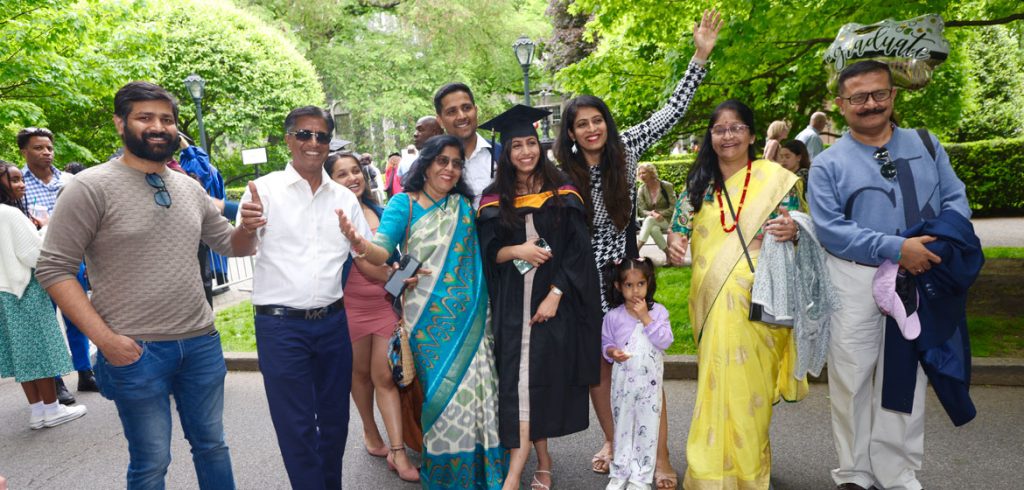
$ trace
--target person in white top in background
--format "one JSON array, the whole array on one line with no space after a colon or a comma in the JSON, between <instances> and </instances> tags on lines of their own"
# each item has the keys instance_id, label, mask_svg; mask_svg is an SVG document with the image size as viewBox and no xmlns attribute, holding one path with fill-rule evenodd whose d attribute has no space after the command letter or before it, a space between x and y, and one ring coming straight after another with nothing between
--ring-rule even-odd
<instances>
[{"instance_id":1,"label":"person in white top in background","mask_svg":"<svg viewBox=\"0 0 1024 490\"><path fill-rule=\"evenodd\" d=\"M342 461L348 431L352 360L352 351L343 301L342 276L344 264L353 251L337 225L337 209L350 216L357 231L370 239L370 231L356 196L348 189L332 181L323 169L335 123L329 113L318 107L310 106L293 109L285 119L286 142L293 158L286 168L250 182L242 200L238 223L248 232L249 246L256 251L253 291L257 348L272 420L292 488L341 489Z\"/></svg>"}]
</instances>

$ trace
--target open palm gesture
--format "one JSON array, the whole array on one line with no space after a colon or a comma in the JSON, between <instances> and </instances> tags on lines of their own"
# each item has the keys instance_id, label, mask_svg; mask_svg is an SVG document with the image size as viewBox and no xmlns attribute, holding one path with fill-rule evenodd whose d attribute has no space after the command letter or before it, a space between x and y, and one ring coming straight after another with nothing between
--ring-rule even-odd
<instances>
[{"instance_id":1,"label":"open palm gesture","mask_svg":"<svg viewBox=\"0 0 1024 490\"><path fill-rule=\"evenodd\" d=\"M717 40L718 35L723 23L721 15L716 9L709 10L705 10L700 21L694 24L693 34L694 42L696 49L695 58L706 61L712 51Z\"/></svg>"}]
</instances>

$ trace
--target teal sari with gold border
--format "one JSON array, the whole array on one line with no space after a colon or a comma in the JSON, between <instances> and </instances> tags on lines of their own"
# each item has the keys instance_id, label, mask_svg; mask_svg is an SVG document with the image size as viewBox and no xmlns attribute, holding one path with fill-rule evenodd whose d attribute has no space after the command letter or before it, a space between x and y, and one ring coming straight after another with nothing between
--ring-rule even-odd
<instances>
[{"instance_id":1,"label":"teal sari with gold border","mask_svg":"<svg viewBox=\"0 0 1024 490\"><path fill-rule=\"evenodd\" d=\"M424 448L421 482L424 489L449 489L453 488L496 489L501 487L508 465L507 451L500 447L497 420L497 387L492 338L489 323L488 299L472 204L463 196L451 195L425 210L414 201L410 209L408 195L400 194L391 198L373 242L390 251L403 242L411 208L412 212L407 251L433 273L420 277L417 287L406 290L403 319L411 328L410 342L425 399L422 416Z\"/></svg>"}]
</instances>

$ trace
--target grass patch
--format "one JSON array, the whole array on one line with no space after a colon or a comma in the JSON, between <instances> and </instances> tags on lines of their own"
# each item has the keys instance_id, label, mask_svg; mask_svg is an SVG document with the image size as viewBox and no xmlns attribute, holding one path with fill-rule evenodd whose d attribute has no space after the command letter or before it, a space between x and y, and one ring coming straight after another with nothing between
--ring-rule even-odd
<instances>
[{"instance_id":1,"label":"grass patch","mask_svg":"<svg viewBox=\"0 0 1024 490\"><path fill-rule=\"evenodd\" d=\"M241 303L221 310L216 314L215 325L221 335L222 348L226 352L251 352L256 351L256 342L254 330L254 319L251 301L246 300Z\"/></svg>"},{"instance_id":2,"label":"grass patch","mask_svg":"<svg viewBox=\"0 0 1024 490\"><path fill-rule=\"evenodd\" d=\"M1020 358L1024 357L1024 319L1019 317L999 316L968 316L968 329L970 336L971 349L973 357L1003 357Z\"/></svg>"},{"instance_id":3,"label":"grass patch","mask_svg":"<svg viewBox=\"0 0 1024 490\"><path fill-rule=\"evenodd\" d=\"M983 253L986 259L1024 259L1024 247L983 247Z\"/></svg>"},{"instance_id":4,"label":"grass patch","mask_svg":"<svg viewBox=\"0 0 1024 490\"><path fill-rule=\"evenodd\" d=\"M654 299L668 309L674 337L674 341L666 352L668 354L696 354L696 345L693 339L693 334L688 315L688 301L692 270L688 267L665 267L657 270L657 291Z\"/></svg>"}]
</instances>

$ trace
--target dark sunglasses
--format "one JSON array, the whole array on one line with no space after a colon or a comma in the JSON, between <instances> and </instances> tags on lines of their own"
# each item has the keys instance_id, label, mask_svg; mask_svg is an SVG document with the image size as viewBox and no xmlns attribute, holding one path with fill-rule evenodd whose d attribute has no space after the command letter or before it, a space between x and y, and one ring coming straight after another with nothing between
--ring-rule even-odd
<instances>
[{"instance_id":1,"label":"dark sunglasses","mask_svg":"<svg viewBox=\"0 0 1024 490\"><path fill-rule=\"evenodd\" d=\"M317 144L327 144L331 141L332 137L329 133L323 132L316 132L309 130L302 130L298 131L294 131L286 133L293 136L298 140L303 142L310 141L315 135Z\"/></svg>"},{"instance_id":2,"label":"dark sunglasses","mask_svg":"<svg viewBox=\"0 0 1024 490\"><path fill-rule=\"evenodd\" d=\"M877 160L880 165L880 174L885 178L892 181L897 175L897 169L895 163L891 160L889 152L886 148L882 147L875 151L873 157Z\"/></svg>"},{"instance_id":3,"label":"dark sunglasses","mask_svg":"<svg viewBox=\"0 0 1024 490\"><path fill-rule=\"evenodd\" d=\"M171 197L161 176L155 173L146 173L146 180L147 184L157 190L154 196L155 203L160 206L166 208L170 208L172 203Z\"/></svg>"},{"instance_id":4,"label":"dark sunglasses","mask_svg":"<svg viewBox=\"0 0 1024 490\"><path fill-rule=\"evenodd\" d=\"M440 155L434 159L434 163L440 167L446 167L450 165L453 169L460 170L464 169L465 161L457 158L450 158L444 155Z\"/></svg>"}]
</instances>

